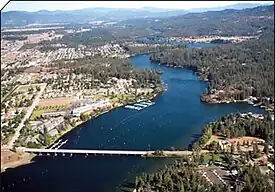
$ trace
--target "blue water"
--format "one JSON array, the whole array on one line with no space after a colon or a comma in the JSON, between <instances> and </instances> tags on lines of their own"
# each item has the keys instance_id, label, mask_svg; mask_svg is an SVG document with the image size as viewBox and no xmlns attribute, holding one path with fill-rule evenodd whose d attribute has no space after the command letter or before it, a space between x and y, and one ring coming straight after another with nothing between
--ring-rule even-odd
<instances>
[{"instance_id":1,"label":"blue water","mask_svg":"<svg viewBox=\"0 0 275 192\"><path fill-rule=\"evenodd\" d=\"M200 134L205 124L222 116L229 113L242 112L248 112L265 113L262 109L246 104L207 104L200 102L200 95L208 85L204 82L200 81L197 76L188 70L176 68L169 68L164 66L160 66L156 63L151 63L147 54L130 58L136 67L157 69L161 68L163 71L162 78L169 89L155 99L156 104L140 111L118 108L87 122L62 137L69 140L62 148L85 149L131 149L135 150L160 149L169 149L172 145L178 149L186 149L191 142ZM64 157L60 156L54 157L39 157L35 158L35 163L8 170L7 172L1 175L1 187L5 187L3 191L24 191L45 192L53 191L79 192L77 191L105 192L120 191L120 186L128 182L133 182L136 175L144 171L153 171L161 167L166 163L171 163L170 159L145 159L137 157L101 156L92 156L86 157L82 155L75 155L72 157Z\"/></svg>"}]
</instances>

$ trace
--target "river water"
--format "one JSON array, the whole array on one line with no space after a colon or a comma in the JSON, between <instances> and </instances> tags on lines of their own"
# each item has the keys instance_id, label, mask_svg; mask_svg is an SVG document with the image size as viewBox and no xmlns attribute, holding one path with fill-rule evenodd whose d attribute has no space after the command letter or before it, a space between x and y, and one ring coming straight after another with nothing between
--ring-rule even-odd
<instances>
[{"instance_id":1,"label":"river water","mask_svg":"<svg viewBox=\"0 0 275 192\"><path fill-rule=\"evenodd\" d=\"M149 55L141 55L130 58L134 65L141 68L162 69L163 71L162 78L169 89L155 99L156 104L143 110L139 111L131 110L123 108L118 108L87 122L62 137L69 140L62 148L79 149L128 149L136 150L169 149L172 145L178 149L185 149L201 132L205 124L222 116L229 113L244 112L248 112L265 113L262 109L246 104L207 104L200 102L200 95L208 85L204 82L200 81L197 76L188 70L176 68L170 68L149 62ZM153 171L160 168L166 163L171 163L170 159L145 159L137 157L107 156L93 156L73 155L75 156L40 157L36 157L34 163L7 170L4 174L1 174L1 183L2 191L55 192L55 191L74 192L106 192L121 191L121 186L134 181L136 175L144 171Z\"/></svg>"}]
</instances>

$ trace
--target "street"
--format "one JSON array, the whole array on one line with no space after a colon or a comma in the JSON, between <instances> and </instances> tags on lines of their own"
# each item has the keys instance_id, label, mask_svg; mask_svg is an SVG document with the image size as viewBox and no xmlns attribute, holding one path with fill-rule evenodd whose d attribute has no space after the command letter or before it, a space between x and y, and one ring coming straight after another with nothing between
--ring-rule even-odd
<instances>
[{"instance_id":1,"label":"street","mask_svg":"<svg viewBox=\"0 0 275 192\"><path fill-rule=\"evenodd\" d=\"M34 100L33 99L33 104L29 107L26 114L17 128L16 127L15 133L13 137L10 141L8 145L7 144L7 148L11 149L13 146L15 142L18 138L20 136L20 132L21 130L24 126L24 122L28 119L29 119L33 111L38 104L40 100L40 96L41 96L45 89L47 84L42 84L41 87L40 91L37 94Z\"/></svg>"}]
</instances>

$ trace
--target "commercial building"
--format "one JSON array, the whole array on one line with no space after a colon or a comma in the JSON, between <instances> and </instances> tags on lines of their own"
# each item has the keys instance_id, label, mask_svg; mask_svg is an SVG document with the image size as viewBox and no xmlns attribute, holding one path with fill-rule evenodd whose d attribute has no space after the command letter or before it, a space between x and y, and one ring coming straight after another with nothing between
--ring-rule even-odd
<instances>
[{"instance_id":1,"label":"commercial building","mask_svg":"<svg viewBox=\"0 0 275 192\"><path fill-rule=\"evenodd\" d=\"M72 114L73 116L77 116L79 117L81 113L88 112L86 111L92 110L97 108L101 108L110 104L109 101L109 99L105 99L105 100L98 101L91 104L90 104L83 106L73 109Z\"/></svg>"}]
</instances>

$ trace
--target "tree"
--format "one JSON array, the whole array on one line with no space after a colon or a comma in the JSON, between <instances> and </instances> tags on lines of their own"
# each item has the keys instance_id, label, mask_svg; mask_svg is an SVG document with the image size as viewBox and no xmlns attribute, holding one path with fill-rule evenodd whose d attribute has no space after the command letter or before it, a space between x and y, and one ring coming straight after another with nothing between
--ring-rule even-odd
<instances>
[{"instance_id":1,"label":"tree","mask_svg":"<svg viewBox=\"0 0 275 192\"><path fill-rule=\"evenodd\" d=\"M268 142L267 144L265 141L264 146L263 152L266 154L268 154L269 149L268 148Z\"/></svg>"},{"instance_id":2,"label":"tree","mask_svg":"<svg viewBox=\"0 0 275 192\"><path fill-rule=\"evenodd\" d=\"M202 153L200 156L200 161L199 159L200 164L203 164L204 162L204 157Z\"/></svg>"},{"instance_id":3,"label":"tree","mask_svg":"<svg viewBox=\"0 0 275 192\"><path fill-rule=\"evenodd\" d=\"M214 153L211 153L211 158L212 164L215 164L215 160Z\"/></svg>"},{"instance_id":4,"label":"tree","mask_svg":"<svg viewBox=\"0 0 275 192\"><path fill-rule=\"evenodd\" d=\"M39 91L41 90L40 86L36 86L36 90Z\"/></svg>"},{"instance_id":5,"label":"tree","mask_svg":"<svg viewBox=\"0 0 275 192\"><path fill-rule=\"evenodd\" d=\"M239 154L241 151L240 144L241 143L237 142L237 150Z\"/></svg>"},{"instance_id":6,"label":"tree","mask_svg":"<svg viewBox=\"0 0 275 192\"><path fill-rule=\"evenodd\" d=\"M232 155L233 154L235 150L235 147L233 143L232 143L230 147L230 151Z\"/></svg>"}]
</instances>

